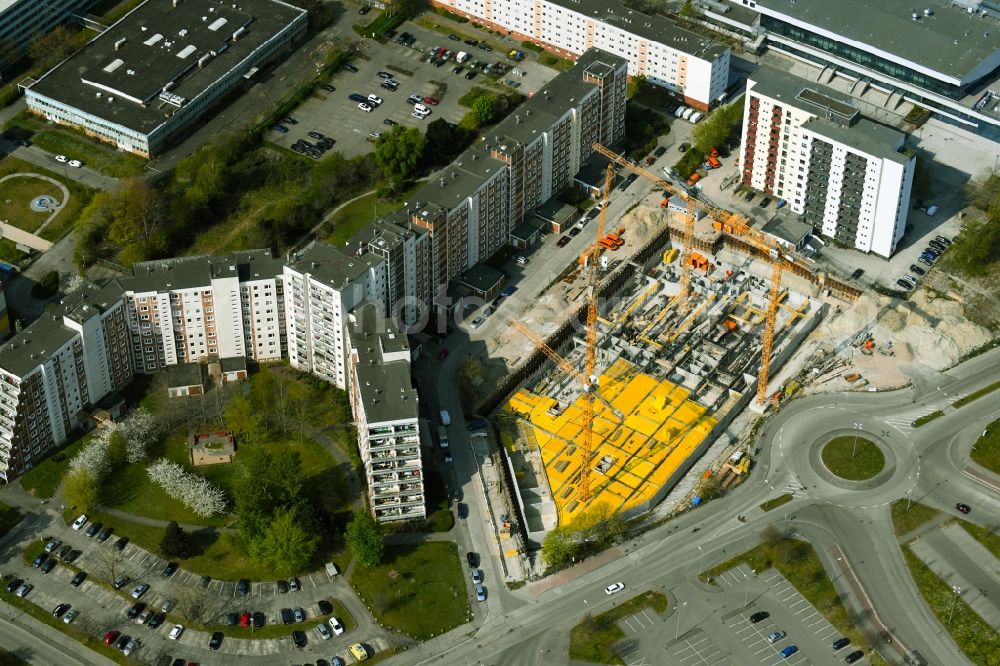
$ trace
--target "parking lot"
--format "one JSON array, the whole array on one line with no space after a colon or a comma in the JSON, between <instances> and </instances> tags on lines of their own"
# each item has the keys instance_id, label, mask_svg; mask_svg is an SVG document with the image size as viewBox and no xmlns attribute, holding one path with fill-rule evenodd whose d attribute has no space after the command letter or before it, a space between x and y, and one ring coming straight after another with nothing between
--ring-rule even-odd
<instances>
[{"instance_id":1,"label":"parking lot","mask_svg":"<svg viewBox=\"0 0 1000 666\"><path fill-rule=\"evenodd\" d=\"M465 78L473 64L501 63L526 73L524 77L511 71L502 74L500 80L516 80L521 92L532 93L534 87L556 76L556 71L535 63L511 63L496 49L489 53L406 22L399 30L409 32L417 38L411 46L404 46L393 39L384 44L367 41L361 55L351 62L358 72L339 70L326 84L336 89L332 91L320 88L290 114L297 124L281 123L288 133L272 129L268 134L269 141L290 149L300 139L315 143L306 133L313 131L336 140L333 149L348 158L373 151L373 133L392 130L384 121L389 119L399 124L425 128L427 124L439 118L458 123L468 110L458 104L458 100L475 85L486 86L486 77L479 66L472 80ZM440 67L428 62L429 52L433 47L446 48L456 52L464 50L470 55L458 74L452 72L457 65L453 57ZM439 102L425 119L413 118L414 107L406 101L411 94L435 98ZM352 93L367 98L372 93L383 100L370 113L359 109L359 103L350 99ZM381 87L380 71L390 74L400 85L394 92Z\"/></svg>"}]
</instances>

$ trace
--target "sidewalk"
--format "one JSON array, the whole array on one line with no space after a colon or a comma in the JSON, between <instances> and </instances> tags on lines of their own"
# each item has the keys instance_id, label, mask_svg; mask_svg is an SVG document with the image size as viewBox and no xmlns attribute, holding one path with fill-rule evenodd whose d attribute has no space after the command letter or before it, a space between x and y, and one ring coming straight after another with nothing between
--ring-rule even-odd
<instances>
[{"instance_id":1,"label":"sidewalk","mask_svg":"<svg viewBox=\"0 0 1000 666\"><path fill-rule=\"evenodd\" d=\"M533 597L537 597L548 591L578 578L605 565L622 557L625 553L620 547L613 547L595 556L586 559L570 568L549 576L539 581L530 584L526 587Z\"/></svg>"}]
</instances>

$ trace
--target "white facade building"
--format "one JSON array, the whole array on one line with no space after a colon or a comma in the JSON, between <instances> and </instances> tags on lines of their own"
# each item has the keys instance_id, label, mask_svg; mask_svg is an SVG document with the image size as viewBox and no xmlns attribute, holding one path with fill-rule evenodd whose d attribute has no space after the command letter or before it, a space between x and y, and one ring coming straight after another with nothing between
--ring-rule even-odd
<instances>
[{"instance_id":1,"label":"white facade building","mask_svg":"<svg viewBox=\"0 0 1000 666\"><path fill-rule=\"evenodd\" d=\"M862 118L849 96L809 81L762 67L747 81L740 161L742 184L786 200L790 208L819 233L851 248L888 257L893 253L905 230L916 155L904 145L904 134Z\"/></svg>"},{"instance_id":2,"label":"white facade building","mask_svg":"<svg viewBox=\"0 0 1000 666\"><path fill-rule=\"evenodd\" d=\"M574 58L594 47L627 59L629 76L644 76L651 82L675 92L688 105L705 111L722 97L729 83L730 50L722 44L682 28L663 15L648 15L628 8L616 0L430 0L432 4L469 18L492 29L505 31L516 41L529 40L557 53Z\"/></svg>"},{"instance_id":3,"label":"white facade building","mask_svg":"<svg viewBox=\"0 0 1000 666\"><path fill-rule=\"evenodd\" d=\"M369 303L352 314L347 338L350 362L350 396L358 434L359 450L366 474L370 505L377 520L382 522L426 517L418 417L418 397L410 382L410 351L406 335L400 333L392 321L383 317L375 305Z\"/></svg>"}]
</instances>

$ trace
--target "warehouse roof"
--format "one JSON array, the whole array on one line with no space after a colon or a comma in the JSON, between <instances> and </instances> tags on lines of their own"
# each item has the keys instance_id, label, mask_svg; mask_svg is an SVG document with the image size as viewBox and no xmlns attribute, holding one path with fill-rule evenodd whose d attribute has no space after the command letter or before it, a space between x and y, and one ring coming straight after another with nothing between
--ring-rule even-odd
<instances>
[{"instance_id":1,"label":"warehouse roof","mask_svg":"<svg viewBox=\"0 0 1000 666\"><path fill-rule=\"evenodd\" d=\"M88 43L82 49L48 72L30 87L31 92L148 135L178 109L191 103L296 20L305 20L306 11L277 0L242 0L226 3L215 0L147 0Z\"/></svg>"},{"instance_id":2,"label":"warehouse roof","mask_svg":"<svg viewBox=\"0 0 1000 666\"><path fill-rule=\"evenodd\" d=\"M842 36L847 43L855 42L869 50L877 49L937 72L955 77L963 77L984 61L1000 51L1000 25L992 18L944 0L927 0L917 5L908 0L836 0L758 0L756 8L764 14L778 13L791 20Z\"/></svg>"}]
</instances>

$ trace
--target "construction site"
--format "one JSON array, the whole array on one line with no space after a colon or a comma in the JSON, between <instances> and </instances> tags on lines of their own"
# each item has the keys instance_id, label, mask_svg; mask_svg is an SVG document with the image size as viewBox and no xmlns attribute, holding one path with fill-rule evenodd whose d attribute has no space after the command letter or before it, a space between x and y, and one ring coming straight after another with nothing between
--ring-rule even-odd
<instances>
[{"instance_id":1,"label":"construction site","mask_svg":"<svg viewBox=\"0 0 1000 666\"><path fill-rule=\"evenodd\" d=\"M580 290L580 315L543 340L529 315L511 325L545 356L532 366L494 412L513 477L529 540L539 544L546 532L600 505L629 517L651 510L674 488L738 414L750 405L761 412L780 397L780 389L767 390L769 374L774 375L826 313L823 279L810 276L808 266L736 217L703 204L603 148L616 165L657 182L665 201L649 223L656 228L648 243L628 261L610 261L615 240L637 222L634 214L611 223L600 217L595 244L567 277ZM728 488L747 474L751 460L745 451L736 451L731 463L717 470L718 486ZM604 224L618 228L614 234L604 235ZM684 202L680 207L667 205L673 196Z\"/></svg>"}]
</instances>

